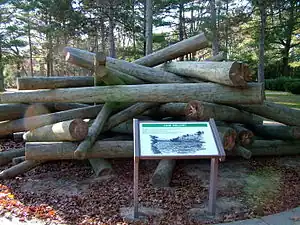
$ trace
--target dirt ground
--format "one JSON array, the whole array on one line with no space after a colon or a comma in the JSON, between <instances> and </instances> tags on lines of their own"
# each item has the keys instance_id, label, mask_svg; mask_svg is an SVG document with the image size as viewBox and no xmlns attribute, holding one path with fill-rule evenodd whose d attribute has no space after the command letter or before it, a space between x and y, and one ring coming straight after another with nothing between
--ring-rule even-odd
<instances>
[{"instance_id":1,"label":"dirt ground","mask_svg":"<svg viewBox=\"0 0 300 225\"><path fill-rule=\"evenodd\" d=\"M7 218L17 217L21 221L33 219L40 219L47 224L161 224L203 224L225 222L272 214L299 206L300 202L300 157L278 157L258 158L249 160L237 159L228 159L220 164L217 209L217 215L215 219L204 218L201 214L207 203L209 179L209 160L181 160L177 162L170 188L153 188L149 181L159 161L142 161L140 168L139 198L141 207L153 208L155 213L159 212L159 215L150 216L143 220L136 222L129 221L123 218L121 214L125 207L131 207L133 203L133 160L111 160L114 170L114 175L99 177L94 177L88 161L65 161L49 162L38 167L17 178L0 182L0 214ZM13 143L6 141L1 143L2 149L9 148ZM1 170L7 168L1 166Z\"/></svg>"}]
</instances>

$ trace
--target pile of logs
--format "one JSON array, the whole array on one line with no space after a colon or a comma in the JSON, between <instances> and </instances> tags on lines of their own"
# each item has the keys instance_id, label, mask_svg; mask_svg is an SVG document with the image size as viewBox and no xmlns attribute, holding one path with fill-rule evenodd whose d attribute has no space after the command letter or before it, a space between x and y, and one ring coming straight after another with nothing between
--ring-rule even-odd
<instances>
[{"instance_id":1,"label":"pile of logs","mask_svg":"<svg viewBox=\"0 0 300 225\"><path fill-rule=\"evenodd\" d=\"M1 93L0 100L0 133L2 137L24 131L22 138L26 141L25 148L0 152L0 164L3 165L13 161L13 166L0 173L2 179L14 177L29 170L42 163L52 160L64 160L73 159L89 161L97 176L114 172L108 159L117 158L133 158L133 134L132 118L151 120L172 120L205 121L211 118L215 119L222 142L228 156L238 156L248 159L254 156L300 154L300 112L275 103L264 101L263 84L251 82L251 72L245 63L230 61L222 61L221 55L202 61L176 61L175 59L208 47L206 37L202 33L131 62L107 57L101 53L94 53L70 47L64 49L66 61L73 64L91 70L95 77L49 77L19 78L17 82L19 91ZM161 160L153 174L152 181L153 186L169 186L176 160ZM266 119L279 122L271 125L263 124Z\"/></svg>"}]
</instances>

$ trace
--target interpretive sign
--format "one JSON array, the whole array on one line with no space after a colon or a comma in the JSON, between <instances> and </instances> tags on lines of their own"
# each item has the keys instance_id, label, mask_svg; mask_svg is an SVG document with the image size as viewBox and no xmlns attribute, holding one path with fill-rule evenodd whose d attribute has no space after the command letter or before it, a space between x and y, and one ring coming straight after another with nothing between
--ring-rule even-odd
<instances>
[{"instance_id":1,"label":"interpretive sign","mask_svg":"<svg viewBox=\"0 0 300 225\"><path fill-rule=\"evenodd\" d=\"M134 119L133 123L134 131L134 218L138 218L138 175L139 159L172 159L205 158L211 158L211 165L210 182L209 195L208 212L215 215L216 188L218 165L218 161L225 159L225 153L219 135L217 128L213 119L210 119L207 123L206 121L202 122L172 121L142 121Z\"/></svg>"}]
</instances>

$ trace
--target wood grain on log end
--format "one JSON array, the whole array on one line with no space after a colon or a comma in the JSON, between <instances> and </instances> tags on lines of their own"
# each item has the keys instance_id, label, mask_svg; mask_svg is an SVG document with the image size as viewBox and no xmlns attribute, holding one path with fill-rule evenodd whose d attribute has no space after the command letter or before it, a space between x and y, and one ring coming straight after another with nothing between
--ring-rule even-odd
<instances>
[{"instance_id":1,"label":"wood grain on log end","mask_svg":"<svg viewBox=\"0 0 300 225\"><path fill-rule=\"evenodd\" d=\"M76 119L72 121L69 127L69 131L72 137L76 140L84 140L88 134L88 124L81 119Z\"/></svg>"},{"instance_id":2,"label":"wood grain on log end","mask_svg":"<svg viewBox=\"0 0 300 225\"><path fill-rule=\"evenodd\" d=\"M185 115L188 121L189 120L196 120L198 121L204 120L208 119L203 117L204 111L204 109L202 103L200 101L196 101L196 100L194 101L190 101L187 105L185 111Z\"/></svg>"},{"instance_id":3,"label":"wood grain on log end","mask_svg":"<svg viewBox=\"0 0 300 225\"><path fill-rule=\"evenodd\" d=\"M235 62L234 62L231 67L229 71L229 77L234 85L240 87L247 87L247 83L244 78L244 72L245 71L241 70L241 65L239 63Z\"/></svg>"}]
</instances>

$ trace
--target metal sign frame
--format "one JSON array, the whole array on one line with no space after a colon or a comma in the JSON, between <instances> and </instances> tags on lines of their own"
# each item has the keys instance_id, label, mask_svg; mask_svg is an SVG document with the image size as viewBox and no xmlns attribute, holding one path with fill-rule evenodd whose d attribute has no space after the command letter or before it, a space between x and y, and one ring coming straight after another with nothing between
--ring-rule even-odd
<instances>
[{"instance_id":1,"label":"metal sign frame","mask_svg":"<svg viewBox=\"0 0 300 225\"><path fill-rule=\"evenodd\" d=\"M215 122L213 118L208 121L213 135L213 138L217 147L218 153L217 155L202 155L204 156L199 155L195 156L195 155L191 156L187 155L183 156L163 156L165 155L157 156L141 156L140 133L140 125L141 121L137 119L134 119L133 122L134 146L134 191L133 189L134 195L134 209L133 213L135 218L139 218L138 207L138 185L139 163L139 159L182 159L211 158L210 180L209 191L208 212L212 215L214 215L216 211L216 203L217 183L218 167L219 161L225 160L225 153ZM163 121L163 123L178 123L178 121ZM141 122L162 123L157 121L143 121ZM183 121L186 123L204 123L202 122L195 122Z\"/></svg>"}]
</instances>

